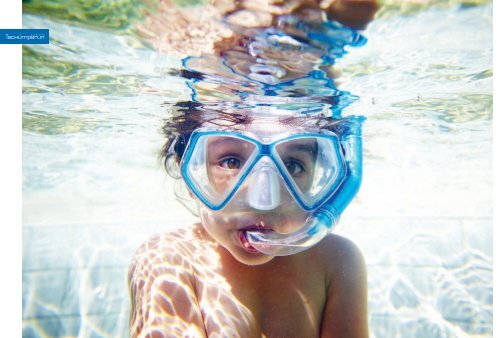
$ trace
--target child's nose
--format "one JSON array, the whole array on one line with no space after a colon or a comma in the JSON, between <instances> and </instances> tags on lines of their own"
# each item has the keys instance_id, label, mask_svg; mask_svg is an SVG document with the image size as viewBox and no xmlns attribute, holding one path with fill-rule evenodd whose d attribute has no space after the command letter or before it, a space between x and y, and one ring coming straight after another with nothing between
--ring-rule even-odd
<instances>
[{"instance_id":1,"label":"child's nose","mask_svg":"<svg viewBox=\"0 0 500 338\"><path fill-rule=\"evenodd\" d=\"M260 165L254 173L248 189L247 196L250 207L260 210L272 210L278 207L280 203L280 184L277 169L273 164L265 162Z\"/></svg>"}]
</instances>

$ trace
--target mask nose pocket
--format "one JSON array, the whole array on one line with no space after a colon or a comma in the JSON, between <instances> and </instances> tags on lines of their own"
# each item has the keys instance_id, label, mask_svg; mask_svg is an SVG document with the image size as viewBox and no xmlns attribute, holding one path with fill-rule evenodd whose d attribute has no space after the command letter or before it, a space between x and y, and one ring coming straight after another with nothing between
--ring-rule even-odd
<instances>
[{"instance_id":1,"label":"mask nose pocket","mask_svg":"<svg viewBox=\"0 0 500 338\"><path fill-rule=\"evenodd\" d=\"M278 207L280 203L280 186L277 169L268 163L263 164L258 166L252 176L253 176L247 193L248 203L250 207L259 210L272 210Z\"/></svg>"}]
</instances>

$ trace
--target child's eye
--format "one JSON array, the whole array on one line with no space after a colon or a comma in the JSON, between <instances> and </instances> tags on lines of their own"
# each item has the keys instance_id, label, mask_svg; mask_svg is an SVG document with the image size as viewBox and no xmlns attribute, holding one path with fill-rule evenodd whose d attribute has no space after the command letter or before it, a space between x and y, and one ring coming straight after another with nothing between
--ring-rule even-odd
<instances>
[{"instance_id":1,"label":"child's eye","mask_svg":"<svg viewBox=\"0 0 500 338\"><path fill-rule=\"evenodd\" d=\"M222 168L234 170L240 169L241 165L241 161L238 159L234 157L229 157L219 162L219 164Z\"/></svg>"},{"instance_id":2,"label":"child's eye","mask_svg":"<svg viewBox=\"0 0 500 338\"><path fill-rule=\"evenodd\" d=\"M285 165L290 175L295 176L300 174L304 172L305 170L303 166L298 162L293 160L289 160L285 162Z\"/></svg>"}]
</instances>

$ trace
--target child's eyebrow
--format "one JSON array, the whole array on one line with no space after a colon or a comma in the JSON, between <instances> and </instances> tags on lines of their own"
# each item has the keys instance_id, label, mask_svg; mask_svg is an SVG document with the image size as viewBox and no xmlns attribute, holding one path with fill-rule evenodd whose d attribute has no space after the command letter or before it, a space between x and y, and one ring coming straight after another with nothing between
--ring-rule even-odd
<instances>
[{"instance_id":1,"label":"child's eyebrow","mask_svg":"<svg viewBox=\"0 0 500 338\"><path fill-rule=\"evenodd\" d=\"M284 150L288 151L297 152L314 153L314 155L317 151L317 145L316 143L310 144L312 143L292 143L288 145L287 145Z\"/></svg>"},{"instance_id":2,"label":"child's eyebrow","mask_svg":"<svg viewBox=\"0 0 500 338\"><path fill-rule=\"evenodd\" d=\"M219 147L229 145L235 145L241 147L246 147L251 144L242 140L230 137L219 137L212 139L208 142L211 147Z\"/></svg>"}]
</instances>

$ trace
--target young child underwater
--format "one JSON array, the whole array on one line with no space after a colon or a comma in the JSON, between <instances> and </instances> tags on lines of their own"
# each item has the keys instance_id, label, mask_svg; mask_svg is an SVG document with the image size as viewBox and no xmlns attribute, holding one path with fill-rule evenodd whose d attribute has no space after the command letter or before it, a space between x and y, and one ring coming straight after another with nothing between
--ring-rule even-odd
<instances>
[{"instance_id":1,"label":"young child underwater","mask_svg":"<svg viewBox=\"0 0 500 338\"><path fill-rule=\"evenodd\" d=\"M296 116L269 112L280 109L249 109L206 110L200 109L183 109L167 118L164 129L167 140L162 153L168 173L183 181L196 204L200 222L154 236L139 248L131 262L128 278L132 307L130 319L130 336L137 337L368 337L366 270L362 254L352 241L331 233L341 214L356 194L361 183L362 161L361 130L362 117L333 118L321 115Z\"/></svg>"}]
</instances>

